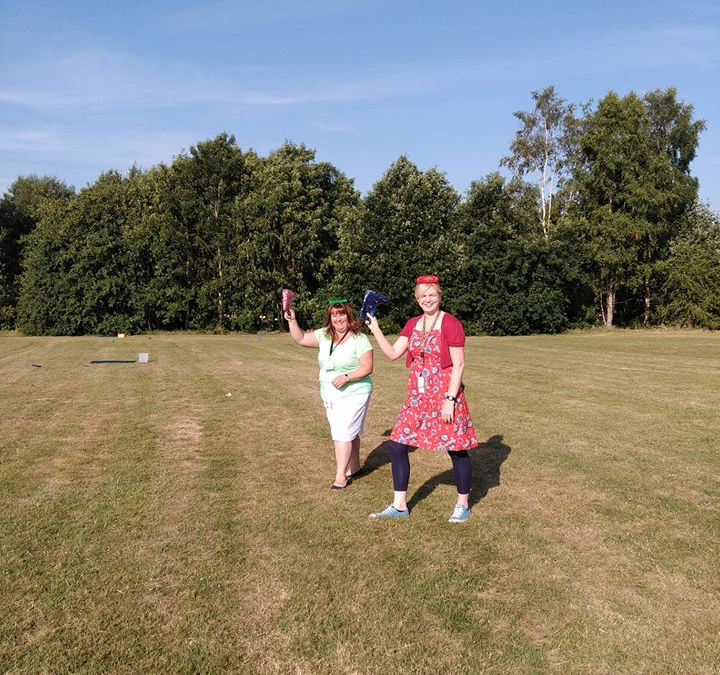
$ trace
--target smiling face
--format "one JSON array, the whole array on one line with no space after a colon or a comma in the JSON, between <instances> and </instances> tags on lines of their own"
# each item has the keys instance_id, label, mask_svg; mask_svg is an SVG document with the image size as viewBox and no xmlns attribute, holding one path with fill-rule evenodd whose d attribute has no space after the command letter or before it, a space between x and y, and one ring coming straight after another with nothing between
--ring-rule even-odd
<instances>
[{"instance_id":1,"label":"smiling face","mask_svg":"<svg viewBox=\"0 0 720 675\"><path fill-rule=\"evenodd\" d=\"M348 316L344 309L333 307L330 312L330 318L331 324L336 334L344 334L348 329Z\"/></svg>"},{"instance_id":2,"label":"smiling face","mask_svg":"<svg viewBox=\"0 0 720 675\"><path fill-rule=\"evenodd\" d=\"M338 338L347 332L356 334L360 331L361 325L351 305L348 302L344 301L328 306L324 324L324 329L327 336L334 339Z\"/></svg>"},{"instance_id":3,"label":"smiling face","mask_svg":"<svg viewBox=\"0 0 720 675\"><path fill-rule=\"evenodd\" d=\"M441 297L441 292L439 286L436 284L421 284L416 287L416 299L420 307L426 315L434 315L439 309Z\"/></svg>"}]
</instances>

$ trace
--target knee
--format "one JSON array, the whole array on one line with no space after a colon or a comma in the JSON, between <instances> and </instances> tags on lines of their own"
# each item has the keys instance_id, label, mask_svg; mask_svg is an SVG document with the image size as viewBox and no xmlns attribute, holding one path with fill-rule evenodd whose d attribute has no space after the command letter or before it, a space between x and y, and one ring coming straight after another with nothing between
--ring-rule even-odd
<instances>
[{"instance_id":1,"label":"knee","mask_svg":"<svg viewBox=\"0 0 720 675\"><path fill-rule=\"evenodd\" d=\"M451 459L460 458L465 458L465 457L469 458L469 454L468 454L467 450L463 450L459 451L448 451L449 456L450 454Z\"/></svg>"},{"instance_id":2,"label":"knee","mask_svg":"<svg viewBox=\"0 0 720 675\"><path fill-rule=\"evenodd\" d=\"M400 457L408 454L408 446L391 440L387 442L388 451L391 457Z\"/></svg>"}]
</instances>

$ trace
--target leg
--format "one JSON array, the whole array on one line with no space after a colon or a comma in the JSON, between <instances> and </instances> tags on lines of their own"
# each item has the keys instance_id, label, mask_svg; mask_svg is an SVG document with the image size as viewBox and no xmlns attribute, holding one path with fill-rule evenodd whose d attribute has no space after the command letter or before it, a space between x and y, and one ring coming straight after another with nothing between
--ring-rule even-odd
<instances>
[{"instance_id":1,"label":"leg","mask_svg":"<svg viewBox=\"0 0 720 675\"><path fill-rule=\"evenodd\" d=\"M334 443L336 460L336 475L334 484L340 486L344 486L347 481L346 471L349 463L352 450L352 442L348 441L333 441Z\"/></svg>"},{"instance_id":2,"label":"leg","mask_svg":"<svg viewBox=\"0 0 720 675\"><path fill-rule=\"evenodd\" d=\"M391 464L394 492L393 504L396 509L403 511L407 509L407 490L409 482L410 470L410 465L408 452L409 446L399 443L390 440L387 444L391 459Z\"/></svg>"},{"instance_id":3,"label":"leg","mask_svg":"<svg viewBox=\"0 0 720 675\"><path fill-rule=\"evenodd\" d=\"M461 451L454 451L448 452L452 461L455 480L458 494L457 493L457 503L469 509L469 494L471 490L472 476L472 461L466 450Z\"/></svg>"},{"instance_id":4,"label":"leg","mask_svg":"<svg viewBox=\"0 0 720 675\"><path fill-rule=\"evenodd\" d=\"M346 473L348 476L355 473L360 470L359 449L360 451L360 437L356 436L352 443L348 466Z\"/></svg>"}]
</instances>

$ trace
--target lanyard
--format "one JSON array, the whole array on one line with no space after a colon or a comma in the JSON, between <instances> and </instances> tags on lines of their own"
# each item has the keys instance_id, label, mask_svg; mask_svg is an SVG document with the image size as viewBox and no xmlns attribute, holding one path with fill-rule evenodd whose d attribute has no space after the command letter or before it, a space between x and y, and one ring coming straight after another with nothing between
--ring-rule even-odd
<instances>
[{"instance_id":1,"label":"lanyard","mask_svg":"<svg viewBox=\"0 0 720 675\"><path fill-rule=\"evenodd\" d=\"M423 315L423 323L421 337L421 358L424 363L425 355L425 346L430 333L432 332L435 326L440 315L440 310L438 310L430 327L429 332L426 328L426 317L427 316Z\"/></svg>"},{"instance_id":2,"label":"lanyard","mask_svg":"<svg viewBox=\"0 0 720 675\"><path fill-rule=\"evenodd\" d=\"M337 343L333 341L331 343L329 352L329 356L332 357L333 350L344 340L346 336L349 332L349 330L347 330L337 342Z\"/></svg>"}]
</instances>

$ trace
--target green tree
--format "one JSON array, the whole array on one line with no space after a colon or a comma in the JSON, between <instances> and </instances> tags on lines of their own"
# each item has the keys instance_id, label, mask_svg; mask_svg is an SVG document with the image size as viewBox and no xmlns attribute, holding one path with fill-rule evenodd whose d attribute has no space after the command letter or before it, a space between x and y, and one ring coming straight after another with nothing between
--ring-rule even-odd
<instances>
[{"instance_id":1,"label":"green tree","mask_svg":"<svg viewBox=\"0 0 720 675\"><path fill-rule=\"evenodd\" d=\"M574 114L574 106L558 96L553 86L549 86L541 91L533 91L532 95L535 105L532 111L517 111L513 114L522 124L510 146L511 155L501 158L500 164L511 169L517 177L523 178L526 174L532 174L536 177L537 197L537 215L543 236L547 242L550 235L554 217L553 204L554 196L563 186L567 177L574 145L577 139L579 123Z\"/></svg>"},{"instance_id":2,"label":"green tree","mask_svg":"<svg viewBox=\"0 0 720 675\"><path fill-rule=\"evenodd\" d=\"M350 180L329 162L315 162L315 151L302 146L287 142L259 163L253 190L237 199L233 213L235 226L233 237L234 264L228 273L232 280L232 324L234 328L250 329L280 327L282 320L279 301L282 288L287 287L298 292L297 306L300 315L308 321L324 308L332 278L331 254L337 250L339 229L357 207L359 197Z\"/></svg>"},{"instance_id":3,"label":"green tree","mask_svg":"<svg viewBox=\"0 0 720 675\"><path fill-rule=\"evenodd\" d=\"M173 325L178 321L178 301L182 306L182 328L225 328L228 322L227 295L227 265L232 256L233 233L236 226L233 215L236 198L246 196L252 188L253 170L256 159L254 153L243 153L236 143L234 136L223 133L214 138L191 147L189 153L179 155L167 171L161 171L158 184L160 212L155 220L161 242L156 242L155 251L165 291L170 294L163 310L165 321ZM169 247L167 257L161 254L162 245Z\"/></svg>"},{"instance_id":4,"label":"green tree","mask_svg":"<svg viewBox=\"0 0 720 675\"><path fill-rule=\"evenodd\" d=\"M418 312L413 293L417 275L437 273L449 266L444 261L450 254L445 238L460 198L442 173L433 167L423 173L406 156L401 156L388 169L363 200L362 207L356 219L348 221L342 231L340 248L337 256L338 292L360 303L364 289L371 289L386 293L392 302L381 310L386 327L391 330L400 328L406 319Z\"/></svg>"},{"instance_id":5,"label":"green tree","mask_svg":"<svg viewBox=\"0 0 720 675\"><path fill-rule=\"evenodd\" d=\"M666 154L659 152L652 135L652 124L643 101L632 93L622 99L612 91L600 101L596 110L585 119L583 134L579 141L580 152L574 175L577 198L575 215L582 225L591 253L595 289L603 322L609 327L614 323L616 295L620 289L632 289L643 281L643 245L657 235L659 224L667 214L672 201L673 168ZM652 254L648 253L645 262L650 262Z\"/></svg>"},{"instance_id":6,"label":"green tree","mask_svg":"<svg viewBox=\"0 0 720 675\"><path fill-rule=\"evenodd\" d=\"M563 287L564 274L560 244L554 238L549 241L537 236L535 223L536 195L534 187L518 179L507 182L495 172L482 180L473 182L464 201L459 207L449 239L451 255L446 261L446 279L447 308L461 319L470 333L505 334L524 334L534 332L556 332L567 326L566 308L568 303Z\"/></svg>"},{"instance_id":7,"label":"green tree","mask_svg":"<svg viewBox=\"0 0 720 675\"><path fill-rule=\"evenodd\" d=\"M669 254L669 246L671 239L678 235L684 216L696 202L698 190L698 180L690 174L690 165L696 155L700 134L705 128L705 121L693 119L693 106L677 100L677 92L675 88L651 91L644 98L645 107L651 122L650 133L659 154L667 156L672 168L666 175L662 188L668 197L660 203L657 212L644 233L640 245L640 271L643 295L643 323L648 326L651 316L651 300L658 266Z\"/></svg>"},{"instance_id":8,"label":"green tree","mask_svg":"<svg viewBox=\"0 0 720 675\"><path fill-rule=\"evenodd\" d=\"M720 329L720 217L703 204L696 204L693 210L686 215L687 225L685 231L670 243L670 256L660 264L660 304L658 313L660 321L684 326Z\"/></svg>"},{"instance_id":9,"label":"green tree","mask_svg":"<svg viewBox=\"0 0 720 675\"><path fill-rule=\"evenodd\" d=\"M13 328L16 320L16 309L20 288L20 276L24 252L24 241L54 201L66 201L72 196L73 190L55 177L31 175L17 178L0 201L0 327Z\"/></svg>"},{"instance_id":10,"label":"green tree","mask_svg":"<svg viewBox=\"0 0 720 675\"><path fill-rule=\"evenodd\" d=\"M126 179L114 171L103 173L94 184L86 188L66 203L55 203L45 214L29 237L18 310L20 327L26 332L35 334L70 335L124 331L139 331L152 327L136 300L143 277L129 255L128 234L140 219L143 206L138 197L140 172L134 168Z\"/></svg>"}]
</instances>

